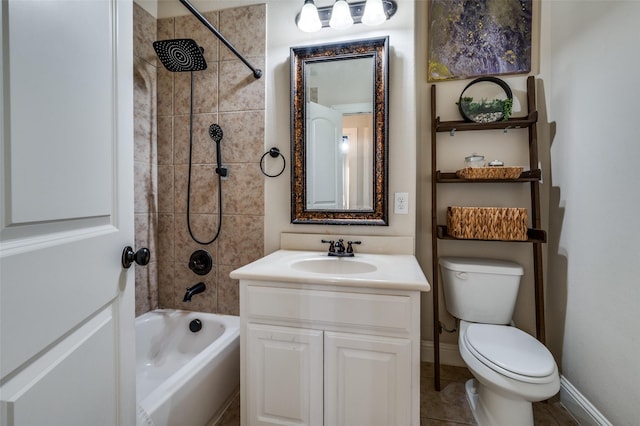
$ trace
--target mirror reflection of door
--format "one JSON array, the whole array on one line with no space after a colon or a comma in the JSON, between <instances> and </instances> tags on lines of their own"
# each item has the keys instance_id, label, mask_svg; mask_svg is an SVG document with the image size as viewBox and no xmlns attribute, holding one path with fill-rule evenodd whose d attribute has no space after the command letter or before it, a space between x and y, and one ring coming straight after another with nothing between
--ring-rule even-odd
<instances>
[{"instance_id":1,"label":"mirror reflection of door","mask_svg":"<svg viewBox=\"0 0 640 426\"><path fill-rule=\"evenodd\" d=\"M343 192L343 155L341 150L342 140L342 113L331 108L312 102L307 102L307 155L306 159L307 181L307 209L314 210L335 210L344 208Z\"/></svg>"},{"instance_id":2,"label":"mirror reflection of door","mask_svg":"<svg viewBox=\"0 0 640 426\"><path fill-rule=\"evenodd\" d=\"M373 178L372 174L373 154L372 132L373 122L373 56L359 58L352 58L309 64L306 69L307 83L306 124L307 128L306 145L306 209L311 210L373 210Z\"/></svg>"}]
</instances>

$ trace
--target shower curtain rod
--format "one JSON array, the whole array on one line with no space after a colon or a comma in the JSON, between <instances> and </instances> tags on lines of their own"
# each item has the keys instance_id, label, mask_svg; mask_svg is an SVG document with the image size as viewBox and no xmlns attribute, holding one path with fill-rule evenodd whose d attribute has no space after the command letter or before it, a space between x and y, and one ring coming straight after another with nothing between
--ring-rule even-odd
<instances>
[{"instance_id":1,"label":"shower curtain rod","mask_svg":"<svg viewBox=\"0 0 640 426\"><path fill-rule=\"evenodd\" d=\"M252 66L235 48L230 42L226 40L224 36L187 0L179 0L183 5L223 43L228 48L252 71L255 78L257 79L262 76L262 71Z\"/></svg>"}]
</instances>

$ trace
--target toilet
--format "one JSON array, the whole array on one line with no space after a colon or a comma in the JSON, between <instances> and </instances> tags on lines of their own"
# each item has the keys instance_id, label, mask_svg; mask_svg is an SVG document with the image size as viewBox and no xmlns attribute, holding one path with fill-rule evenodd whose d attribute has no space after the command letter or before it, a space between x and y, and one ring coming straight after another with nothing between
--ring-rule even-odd
<instances>
[{"instance_id":1,"label":"toilet","mask_svg":"<svg viewBox=\"0 0 640 426\"><path fill-rule=\"evenodd\" d=\"M460 320L458 345L461 356L474 377L465 384L467 398L476 422L481 426L533 426L532 402L548 399L557 393L560 385L558 371L554 358L547 348L532 336L512 325L512 318L523 268L517 263L501 260L459 257L441 257L439 261L447 311Z\"/></svg>"}]
</instances>

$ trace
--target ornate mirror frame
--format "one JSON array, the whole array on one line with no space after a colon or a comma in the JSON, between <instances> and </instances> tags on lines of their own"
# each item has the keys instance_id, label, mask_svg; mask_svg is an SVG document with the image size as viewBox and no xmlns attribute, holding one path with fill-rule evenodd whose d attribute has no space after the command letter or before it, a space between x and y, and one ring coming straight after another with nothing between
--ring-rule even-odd
<instances>
[{"instance_id":1,"label":"ornate mirror frame","mask_svg":"<svg viewBox=\"0 0 640 426\"><path fill-rule=\"evenodd\" d=\"M389 36L379 38L291 48L291 156L292 160L291 203L291 222L297 224L375 225L388 225L388 166L387 162L388 144L388 54ZM374 65L373 104L373 168L372 173L373 179L372 210L307 210L306 161L306 97L305 66L318 62L372 57Z\"/></svg>"}]
</instances>

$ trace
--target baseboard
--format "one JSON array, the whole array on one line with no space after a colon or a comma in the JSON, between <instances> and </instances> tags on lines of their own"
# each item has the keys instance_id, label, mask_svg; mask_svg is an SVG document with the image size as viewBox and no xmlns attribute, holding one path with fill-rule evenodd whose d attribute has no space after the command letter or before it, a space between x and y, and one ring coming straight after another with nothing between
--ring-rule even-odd
<instances>
[{"instance_id":1,"label":"baseboard","mask_svg":"<svg viewBox=\"0 0 640 426\"><path fill-rule=\"evenodd\" d=\"M586 426L612 426L612 423L608 421L604 415L598 411L596 407L592 405L590 401L575 388L562 374L560 377L560 398L563 405L580 424Z\"/></svg>"},{"instance_id":2,"label":"baseboard","mask_svg":"<svg viewBox=\"0 0 640 426\"><path fill-rule=\"evenodd\" d=\"M454 366L466 366L460 355L457 344L440 343L440 363L442 364ZM434 345L432 341L423 340L421 343L421 361L428 362L433 362L434 358Z\"/></svg>"}]
</instances>

